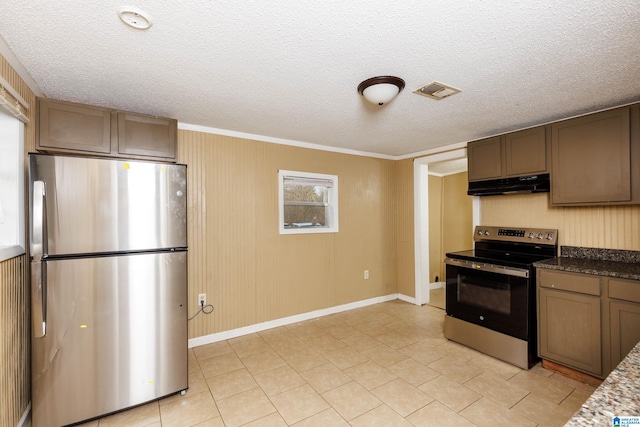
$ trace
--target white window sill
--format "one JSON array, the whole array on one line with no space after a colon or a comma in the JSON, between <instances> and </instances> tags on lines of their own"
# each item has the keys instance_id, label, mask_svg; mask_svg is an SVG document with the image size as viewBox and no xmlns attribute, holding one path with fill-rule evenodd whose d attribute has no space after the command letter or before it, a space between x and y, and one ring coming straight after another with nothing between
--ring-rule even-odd
<instances>
[{"instance_id":1,"label":"white window sill","mask_svg":"<svg viewBox=\"0 0 640 427\"><path fill-rule=\"evenodd\" d=\"M25 250L24 247L17 245L7 245L5 246L0 246L0 262L16 257L20 255L25 254Z\"/></svg>"}]
</instances>

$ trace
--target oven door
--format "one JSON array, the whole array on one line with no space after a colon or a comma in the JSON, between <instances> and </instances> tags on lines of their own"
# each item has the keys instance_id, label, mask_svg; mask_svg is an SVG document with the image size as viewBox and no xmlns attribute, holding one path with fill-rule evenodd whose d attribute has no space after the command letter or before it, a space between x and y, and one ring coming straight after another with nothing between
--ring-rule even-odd
<instances>
[{"instance_id":1,"label":"oven door","mask_svg":"<svg viewBox=\"0 0 640 427\"><path fill-rule=\"evenodd\" d=\"M446 311L447 315L503 333L524 340L529 340L529 327L528 323L531 300L529 269L521 269L448 258L444 260L446 265Z\"/></svg>"}]
</instances>

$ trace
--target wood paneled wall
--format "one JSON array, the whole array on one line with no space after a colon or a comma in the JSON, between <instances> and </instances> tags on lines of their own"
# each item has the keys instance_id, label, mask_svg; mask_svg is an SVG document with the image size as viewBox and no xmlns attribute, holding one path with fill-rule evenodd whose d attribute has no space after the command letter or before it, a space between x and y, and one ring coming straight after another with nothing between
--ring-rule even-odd
<instances>
[{"instance_id":1,"label":"wood paneled wall","mask_svg":"<svg viewBox=\"0 0 640 427\"><path fill-rule=\"evenodd\" d=\"M23 255L0 263L0 426L16 426L27 409L30 401L30 321L27 256ZM0 75L29 103L30 107L28 115L30 122L25 125L25 153L35 149L35 96L2 55L0 55Z\"/></svg>"},{"instance_id":2,"label":"wood paneled wall","mask_svg":"<svg viewBox=\"0 0 640 427\"><path fill-rule=\"evenodd\" d=\"M23 255L0 263L0 409L0 426L16 426L28 406L30 399L29 351L30 347L29 337L30 325L27 288L25 279L27 258Z\"/></svg>"},{"instance_id":3,"label":"wood paneled wall","mask_svg":"<svg viewBox=\"0 0 640 427\"><path fill-rule=\"evenodd\" d=\"M414 178L413 159L406 159L397 162L396 189L397 195L396 220L395 227L397 234L397 258L398 282L397 292L403 295L415 297L415 274L414 221Z\"/></svg>"},{"instance_id":4,"label":"wood paneled wall","mask_svg":"<svg viewBox=\"0 0 640 427\"><path fill-rule=\"evenodd\" d=\"M442 236L443 228L442 224L443 204L443 177L432 175L428 176L429 230L429 283L435 282L435 277L438 276L439 280L445 281L442 267L444 255L442 249Z\"/></svg>"},{"instance_id":5,"label":"wood paneled wall","mask_svg":"<svg viewBox=\"0 0 640 427\"><path fill-rule=\"evenodd\" d=\"M445 253L466 250L473 247L473 213L472 198L467 195L468 179L468 174L466 172L446 176L443 180L443 211L442 215L443 221L443 231L442 260ZM444 265L443 261L441 267L444 272Z\"/></svg>"},{"instance_id":6,"label":"wood paneled wall","mask_svg":"<svg viewBox=\"0 0 640 427\"><path fill-rule=\"evenodd\" d=\"M480 205L481 225L500 225L517 227L524 226L540 228L558 228L560 245L630 250L640 250L640 205L622 206L564 207L550 207L549 193L532 194L482 197Z\"/></svg>"},{"instance_id":7,"label":"wood paneled wall","mask_svg":"<svg viewBox=\"0 0 640 427\"><path fill-rule=\"evenodd\" d=\"M188 166L189 312L195 313L198 293L205 293L216 310L210 315L200 315L189 323L189 337L197 337L397 292L396 221L396 184L397 162L393 161L314 150L184 130L180 130L178 137L178 161ZM278 169L333 174L339 176L339 233L290 235L280 235L278 227ZM366 281L362 273L368 269L371 277Z\"/></svg>"},{"instance_id":8,"label":"wood paneled wall","mask_svg":"<svg viewBox=\"0 0 640 427\"><path fill-rule=\"evenodd\" d=\"M473 248L473 215L472 198L467 195L468 179L467 171L442 177L430 175L428 179L429 185L429 258L430 272L429 281L434 282L437 275L440 281L445 281L445 268L444 259L447 252L459 251Z\"/></svg>"}]
</instances>

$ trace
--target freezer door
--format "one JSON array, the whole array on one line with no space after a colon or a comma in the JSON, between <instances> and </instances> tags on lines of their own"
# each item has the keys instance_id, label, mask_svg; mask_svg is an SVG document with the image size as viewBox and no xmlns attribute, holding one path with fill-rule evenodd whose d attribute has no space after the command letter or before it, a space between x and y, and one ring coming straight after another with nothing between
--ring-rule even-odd
<instances>
[{"instance_id":1,"label":"freezer door","mask_svg":"<svg viewBox=\"0 0 640 427\"><path fill-rule=\"evenodd\" d=\"M188 388L187 300L186 252L167 253L126 255L122 256L46 261L47 291L46 296L47 336L32 339L32 422L34 427L59 426L78 422L152 400Z\"/></svg>"},{"instance_id":2,"label":"freezer door","mask_svg":"<svg viewBox=\"0 0 640 427\"><path fill-rule=\"evenodd\" d=\"M164 249L187 246L186 227L186 165L39 154L31 153L29 157L29 188L31 236L42 236L42 241L32 241L32 256L40 250L43 257L81 254Z\"/></svg>"}]
</instances>

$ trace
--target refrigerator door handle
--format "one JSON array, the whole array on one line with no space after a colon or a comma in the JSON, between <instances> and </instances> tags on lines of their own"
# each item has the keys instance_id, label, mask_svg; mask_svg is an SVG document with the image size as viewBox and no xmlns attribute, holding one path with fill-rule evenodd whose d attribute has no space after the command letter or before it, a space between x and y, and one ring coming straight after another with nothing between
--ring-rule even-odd
<instances>
[{"instance_id":1,"label":"refrigerator door handle","mask_svg":"<svg viewBox=\"0 0 640 427\"><path fill-rule=\"evenodd\" d=\"M45 185L44 181L33 181L33 201L32 224L32 231L30 252L33 259L39 261L45 253L45 249L44 245L45 239Z\"/></svg>"},{"instance_id":2,"label":"refrigerator door handle","mask_svg":"<svg viewBox=\"0 0 640 427\"><path fill-rule=\"evenodd\" d=\"M31 263L31 289L32 311L33 329L35 338L43 338L46 334L46 263L39 261L35 261Z\"/></svg>"}]
</instances>

